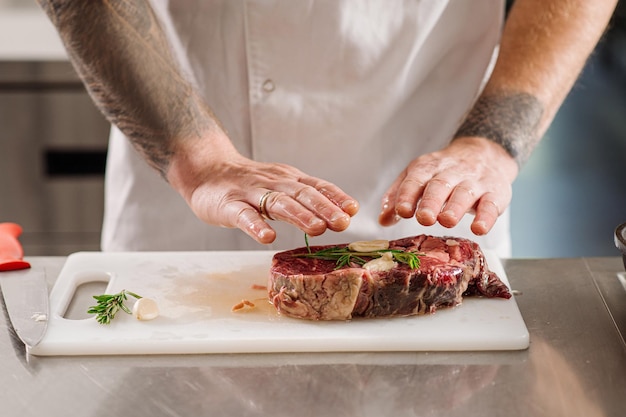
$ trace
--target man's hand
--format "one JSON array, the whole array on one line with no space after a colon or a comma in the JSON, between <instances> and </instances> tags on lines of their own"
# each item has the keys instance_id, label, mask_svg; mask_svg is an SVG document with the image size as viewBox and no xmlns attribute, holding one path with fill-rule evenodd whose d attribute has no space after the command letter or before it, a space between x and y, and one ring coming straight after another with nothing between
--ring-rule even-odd
<instances>
[{"instance_id":1,"label":"man's hand","mask_svg":"<svg viewBox=\"0 0 626 417\"><path fill-rule=\"evenodd\" d=\"M473 233L480 235L487 233L511 201L511 185L521 167L545 132L596 44L608 22L618 0L603 0L592 2L581 0L516 0L505 24L497 61L488 83L449 146L441 151L418 157L399 176L384 196L379 221L382 225L391 225L403 218L416 217L419 223L428 226L438 222L446 227L454 227L465 213L475 211L476 215L471 226Z\"/></svg>"},{"instance_id":2,"label":"man's hand","mask_svg":"<svg viewBox=\"0 0 626 417\"><path fill-rule=\"evenodd\" d=\"M386 226L394 224L402 218L410 218L414 216L421 225L429 226L438 222L445 227L454 227L467 212L476 212L470 229L477 235L484 235L492 228L498 217L510 203L512 191L511 185L518 172L517 164L502 146L486 139L473 137L458 138L443 150L418 157L401 173L383 197L379 222Z\"/></svg>"},{"instance_id":3,"label":"man's hand","mask_svg":"<svg viewBox=\"0 0 626 417\"><path fill-rule=\"evenodd\" d=\"M328 229L335 231L343 231L350 225L350 217L357 213L359 207L357 201L345 193L337 186L321 179L307 175L295 168L285 164L256 162L240 155L226 139L212 141L210 137L203 140L191 139L179 142L177 151L173 153L167 176L169 182L185 199L197 217L208 224L241 229L259 243L266 244L273 242L277 235L268 220L284 221L312 236L320 235Z\"/></svg>"}]
</instances>

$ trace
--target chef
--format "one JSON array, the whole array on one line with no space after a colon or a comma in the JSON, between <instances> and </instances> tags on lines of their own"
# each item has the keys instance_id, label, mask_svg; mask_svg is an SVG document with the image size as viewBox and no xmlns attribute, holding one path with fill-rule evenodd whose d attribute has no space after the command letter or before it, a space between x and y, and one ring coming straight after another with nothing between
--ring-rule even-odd
<instances>
[{"instance_id":1,"label":"chef","mask_svg":"<svg viewBox=\"0 0 626 417\"><path fill-rule=\"evenodd\" d=\"M38 0L59 31L73 63L97 105L113 124L107 165L105 216L102 237L102 250L172 250L281 249L304 245L304 232L317 244L400 237L423 233L469 237L503 257L510 256L509 207L512 182L547 128L601 35L616 4L616 0L516 0L505 23L503 0L338 0L316 1L246 0L114 1Z\"/></svg>"}]
</instances>

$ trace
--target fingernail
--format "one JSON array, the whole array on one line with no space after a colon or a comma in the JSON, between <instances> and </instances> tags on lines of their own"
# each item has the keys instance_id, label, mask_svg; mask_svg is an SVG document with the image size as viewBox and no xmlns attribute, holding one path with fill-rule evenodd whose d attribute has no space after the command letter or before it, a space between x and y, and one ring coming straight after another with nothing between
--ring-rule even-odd
<instances>
[{"instance_id":1,"label":"fingernail","mask_svg":"<svg viewBox=\"0 0 626 417\"><path fill-rule=\"evenodd\" d=\"M424 220L431 221L435 220L435 216L432 210L425 208L424 209L420 209L416 212L416 216L418 220Z\"/></svg>"},{"instance_id":2,"label":"fingernail","mask_svg":"<svg viewBox=\"0 0 626 417\"><path fill-rule=\"evenodd\" d=\"M448 210L441 213L442 218L443 217L448 218L451 220L457 220L457 218L455 214L452 210Z\"/></svg>"},{"instance_id":3,"label":"fingernail","mask_svg":"<svg viewBox=\"0 0 626 417\"><path fill-rule=\"evenodd\" d=\"M274 234L274 230L270 228L261 228L263 229L259 230L258 235L257 234L259 240L266 243L270 243L274 240L272 235ZM267 239L271 239L270 240L266 242Z\"/></svg>"},{"instance_id":4,"label":"fingernail","mask_svg":"<svg viewBox=\"0 0 626 417\"><path fill-rule=\"evenodd\" d=\"M317 218L313 218L309 223L309 227L313 228L320 227L324 227L326 223L321 219Z\"/></svg>"},{"instance_id":5,"label":"fingernail","mask_svg":"<svg viewBox=\"0 0 626 417\"><path fill-rule=\"evenodd\" d=\"M475 234L484 234L487 229L487 227L486 223L482 220L478 220L479 221L475 221L473 224L472 230L476 230Z\"/></svg>"},{"instance_id":6,"label":"fingernail","mask_svg":"<svg viewBox=\"0 0 626 417\"><path fill-rule=\"evenodd\" d=\"M410 203L406 202L405 202L398 204L396 207L396 213L398 213L407 217L409 217L413 215L413 207Z\"/></svg>"},{"instance_id":7,"label":"fingernail","mask_svg":"<svg viewBox=\"0 0 626 417\"><path fill-rule=\"evenodd\" d=\"M331 216L330 221L332 223L336 223L340 222L345 223L350 221L350 220L349 216L344 213L335 213Z\"/></svg>"},{"instance_id":8,"label":"fingernail","mask_svg":"<svg viewBox=\"0 0 626 417\"><path fill-rule=\"evenodd\" d=\"M357 209L358 211L358 204L356 201L352 200L346 200L340 205L341 209L348 213L356 212Z\"/></svg>"}]
</instances>

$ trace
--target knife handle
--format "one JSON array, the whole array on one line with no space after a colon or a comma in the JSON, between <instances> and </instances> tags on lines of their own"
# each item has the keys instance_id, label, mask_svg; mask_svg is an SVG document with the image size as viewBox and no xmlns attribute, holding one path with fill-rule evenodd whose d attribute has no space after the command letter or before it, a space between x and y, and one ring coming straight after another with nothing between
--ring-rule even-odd
<instances>
[{"instance_id":1,"label":"knife handle","mask_svg":"<svg viewBox=\"0 0 626 417\"><path fill-rule=\"evenodd\" d=\"M0 271L6 271L24 269L30 268L30 264L22 259L23 257L23 249L18 239L18 238L22 233L22 227L17 224L5 222L6 223L0 223Z\"/></svg>"}]
</instances>

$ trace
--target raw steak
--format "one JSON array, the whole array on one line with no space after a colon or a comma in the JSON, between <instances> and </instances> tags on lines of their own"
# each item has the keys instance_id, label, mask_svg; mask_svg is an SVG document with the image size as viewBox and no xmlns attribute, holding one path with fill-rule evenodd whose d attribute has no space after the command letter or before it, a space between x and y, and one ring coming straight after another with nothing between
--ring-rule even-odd
<instances>
[{"instance_id":1,"label":"raw steak","mask_svg":"<svg viewBox=\"0 0 626 417\"><path fill-rule=\"evenodd\" d=\"M460 305L463 295L479 295L490 297L510 298L511 294L506 286L493 272L489 271L483 252L475 242L460 238L419 235L389 242L389 249L399 249L420 254L420 267L412 270L407 264L399 263L387 271L371 271L355 263L338 269L335 261L297 256L309 252L306 247L280 252L274 255L268 285L269 299L280 313L292 317L315 320L347 320L357 317L384 317L417 315L432 313L438 308ZM310 246L312 252L331 247L347 247L346 245Z\"/></svg>"}]
</instances>

